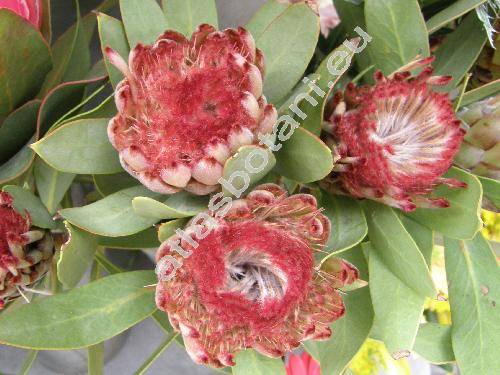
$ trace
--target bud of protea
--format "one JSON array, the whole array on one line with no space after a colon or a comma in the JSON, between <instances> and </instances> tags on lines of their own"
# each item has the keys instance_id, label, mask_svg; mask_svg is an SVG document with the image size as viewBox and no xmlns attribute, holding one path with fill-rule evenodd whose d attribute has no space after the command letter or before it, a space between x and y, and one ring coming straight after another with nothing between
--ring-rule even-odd
<instances>
[{"instance_id":1,"label":"bud of protea","mask_svg":"<svg viewBox=\"0 0 500 375\"><path fill-rule=\"evenodd\" d=\"M11 10L15 13L27 20L38 29L42 28L41 27L42 21L42 9L43 7L42 0L0 0L0 9L7 9Z\"/></svg>"},{"instance_id":2,"label":"bud of protea","mask_svg":"<svg viewBox=\"0 0 500 375\"><path fill-rule=\"evenodd\" d=\"M172 326L182 334L187 351L195 362L217 367L234 365L234 356L241 349L252 348L267 356L278 357L295 348L303 341L310 339L326 339L331 335L330 324L343 315L345 307L337 289L357 279L357 270L345 261L337 260L332 273L315 268L313 255L323 247L329 236L330 222L320 213L314 196L301 194L288 197L282 188L272 183L256 187L245 199L234 201L224 217L213 212L204 216L211 218L209 228L201 227L197 218L193 219L196 224L184 232L179 232L161 245L157 254L159 283L155 294L158 307L168 313ZM195 242L189 237L194 231L198 237Z\"/></svg>"},{"instance_id":3,"label":"bud of protea","mask_svg":"<svg viewBox=\"0 0 500 375\"><path fill-rule=\"evenodd\" d=\"M462 111L459 116L469 127L459 152L455 158L455 163L461 167L471 170L475 174L498 180L500 180L500 94L486 100L475 103Z\"/></svg>"},{"instance_id":4,"label":"bud of protea","mask_svg":"<svg viewBox=\"0 0 500 375\"><path fill-rule=\"evenodd\" d=\"M31 228L31 220L28 212L26 212L24 217L12 207L12 198L7 192L0 192L0 309L10 300L20 295L20 290L39 280L47 271L50 267L50 261L53 255L54 245L51 235L42 230Z\"/></svg>"},{"instance_id":5,"label":"bud of protea","mask_svg":"<svg viewBox=\"0 0 500 375\"><path fill-rule=\"evenodd\" d=\"M262 93L263 85L263 57L250 33L242 28L217 31L211 26L202 24L193 34L190 40L175 31L167 31L152 45L137 45L130 53L128 66L116 52L107 48L108 59L124 73L125 79L116 87L115 99L119 113L109 122L108 133L111 143L118 150L123 167L152 191L168 194L184 189L198 195L208 194L218 189L225 161L238 150L240 146L258 143L257 133L269 134L278 116L275 108L267 103Z\"/></svg>"},{"instance_id":6,"label":"bud of protea","mask_svg":"<svg viewBox=\"0 0 500 375\"><path fill-rule=\"evenodd\" d=\"M462 141L464 131L460 127L461 123L456 117L450 100L447 94L435 92L431 87L446 85L452 78L441 76L432 76L433 68L429 65L434 58L413 61L388 77L384 77L380 71L375 74L376 85L357 87L352 83L348 85L344 94L337 93L332 104L334 109L329 122L325 123L326 139L333 149L338 163L334 168L333 173L324 181L324 185L328 188L360 198L369 198L401 209L408 212L418 207L430 208L437 207L448 207L449 203L444 198L431 198L427 196L438 184L444 184L454 187L465 187L461 181L441 177L450 167ZM410 70L424 68L418 76L412 77Z\"/></svg>"}]
</instances>

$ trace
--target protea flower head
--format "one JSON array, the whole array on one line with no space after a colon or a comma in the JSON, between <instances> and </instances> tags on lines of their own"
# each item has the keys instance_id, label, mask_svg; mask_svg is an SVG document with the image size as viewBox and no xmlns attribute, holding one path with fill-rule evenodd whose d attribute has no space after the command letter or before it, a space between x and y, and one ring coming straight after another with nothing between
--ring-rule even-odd
<instances>
[{"instance_id":1,"label":"protea flower head","mask_svg":"<svg viewBox=\"0 0 500 375\"><path fill-rule=\"evenodd\" d=\"M353 84L349 84L344 93L337 93L332 103L333 113L324 127L327 139L333 150L338 162L332 173L324 182L326 187L341 193L347 193L359 198L369 198L401 209L408 212L418 207L432 208L437 207L448 207L449 203L444 198L431 198L427 196L438 184L444 184L454 187L465 187L463 182L441 177L450 167L463 139L464 130L460 128L461 123L456 117L448 95L434 91L433 86L447 85L452 77L433 76L433 68L429 65L434 58L426 58L413 61L388 77L379 72L375 73L376 85L357 87ZM418 76L413 77L409 71L417 68L424 68Z\"/></svg>"},{"instance_id":2,"label":"protea flower head","mask_svg":"<svg viewBox=\"0 0 500 375\"><path fill-rule=\"evenodd\" d=\"M308 353L304 351L300 356L295 354L291 354L288 360L286 368L286 375L320 375L321 373L320 366Z\"/></svg>"},{"instance_id":3,"label":"protea flower head","mask_svg":"<svg viewBox=\"0 0 500 375\"><path fill-rule=\"evenodd\" d=\"M464 138L464 141L455 159L456 164L471 171L476 174L498 180L500 180L500 94L486 100L478 102L466 108L459 113L459 117L464 121L469 128Z\"/></svg>"},{"instance_id":4,"label":"protea flower head","mask_svg":"<svg viewBox=\"0 0 500 375\"><path fill-rule=\"evenodd\" d=\"M130 53L128 66L116 52L107 48L108 59L124 73L125 79L117 86L115 97L118 113L109 123L108 133L111 143L118 150L123 167L152 191L168 194L184 189L195 194L204 195L217 190L225 161L238 150L240 146L258 143L257 133L267 134L271 132L277 117L276 109L268 103L262 93L264 68L263 55L256 47L252 35L243 28L216 31L214 27L202 23L189 39L174 31L167 31L152 45L137 45Z\"/></svg>"},{"instance_id":5,"label":"protea flower head","mask_svg":"<svg viewBox=\"0 0 500 375\"><path fill-rule=\"evenodd\" d=\"M13 208L12 203L12 198L7 192L0 192L0 310L5 303L20 295L19 290L32 284L38 280L46 273L49 268L54 249L54 244L51 235L42 230L35 229L31 227L31 221L29 213L25 212L25 216L22 215Z\"/></svg>"},{"instance_id":6,"label":"protea flower head","mask_svg":"<svg viewBox=\"0 0 500 375\"><path fill-rule=\"evenodd\" d=\"M267 356L278 357L295 348L303 341L310 339L326 339L331 335L330 324L344 314L344 305L337 289L357 279L357 270L351 265L339 259L333 260L336 265L325 271L314 267L313 254L322 248L329 236L330 222L318 209L315 198L311 195L301 194L288 197L282 188L273 184L265 184L256 188L243 199L234 201L223 218L212 213L211 231L205 232L194 246L185 236L175 235L161 245L157 254L159 282L156 293L156 301L159 308L167 313L174 328L181 332L187 351L195 362L217 367L234 365L234 356L241 349L252 348ZM185 260L180 255L179 242L184 252Z\"/></svg>"},{"instance_id":7,"label":"protea flower head","mask_svg":"<svg viewBox=\"0 0 500 375\"><path fill-rule=\"evenodd\" d=\"M34 26L38 29L42 28L41 27L42 21L42 9L43 7L42 0L0 0L0 9L7 9L11 10L15 13L27 20Z\"/></svg>"}]
</instances>

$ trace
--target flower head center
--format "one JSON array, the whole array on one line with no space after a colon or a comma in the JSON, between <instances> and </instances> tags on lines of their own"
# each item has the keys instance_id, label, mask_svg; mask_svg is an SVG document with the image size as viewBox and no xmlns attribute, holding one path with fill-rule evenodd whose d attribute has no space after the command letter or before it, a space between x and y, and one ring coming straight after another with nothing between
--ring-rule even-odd
<instances>
[{"instance_id":1,"label":"flower head center","mask_svg":"<svg viewBox=\"0 0 500 375\"><path fill-rule=\"evenodd\" d=\"M286 293L287 285L287 278L284 272L278 266L273 263L271 258L267 255L255 250L237 249L228 254L226 261L226 266L227 278L224 292L238 293L244 295L249 301L262 303L268 299L282 299Z\"/></svg>"}]
</instances>

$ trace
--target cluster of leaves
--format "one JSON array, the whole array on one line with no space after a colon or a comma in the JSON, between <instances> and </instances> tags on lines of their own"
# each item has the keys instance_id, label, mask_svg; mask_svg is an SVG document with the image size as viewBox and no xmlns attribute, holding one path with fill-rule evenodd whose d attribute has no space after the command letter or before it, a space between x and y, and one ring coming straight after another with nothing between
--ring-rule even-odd
<instances>
[{"instance_id":1,"label":"cluster of leaves","mask_svg":"<svg viewBox=\"0 0 500 375\"><path fill-rule=\"evenodd\" d=\"M25 40L37 64L29 82L40 80L34 94L41 89L43 100L34 99L16 110L18 103L0 112L5 124L0 128L0 157L12 138L25 145L18 151L9 153L0 169L0 185L22 185L3 187L14 196L16 207L29 209L41 228L55 228L50 216L58 212L70 237L56 256L57 265L50 276L58 294L25 305L13 304L0 316L0 343L36 350L63 350L89 348L89 374L102 372L102 343L151 316L165 333L165 340L137 372L141 375L176 337L164 314L156 311L152 288L143 287L157 282L153 271L125 271L109 261L102 249L137 250L155 248L192 217L207 208L208 199L182 192L167 197L147 190L123 170L106 134L107 123L116 110L111 96L97 104L91 99L123 77L106 59L91 71L87 45L96 18L90 15L78 20L52 47L52 55L39 52L45 46L32 37ZM479 178L454 166L446 175L468 183L468 189L441 187L434 193L449 200L451 207L443 210L419 209L409 215L377 203L328 194L316 184L334 168L331 151L319 138L327 97L318 107L300 103L308 117L276 154L270 154L269 168L251 182L282 181L291 193L306 185L318 199L332 223L332 233L325 251L317 258L320 263L339 253L358 267L368 286L345 294L346 315L332 325L334 336L326 342L308 342L303 346L320 362L323 374L342 374L368 337L382 341L395 358L405 357L413 351L434 364L458 363L462 374L493 374L500 364L494 350L500 345L498 331L498 266L489 244L482 236L480 212L483 192L497 204L499 195L498 181ZM266 3L246 25L266 57L267 69L263 93L283 114L305 86L297 83L308 73L324 91L332 92L326 59L337 50L330 48L353 36L356 25L366 30L373 40L344 77L336 82L338 89L351 80L371 82L368 72L376 68L388 75L418 55L430 55L432 38L441 40L436 52L436 74L454 76L446 90L457 96L456 109L499 92L500 81L467 92L467 76L488 39L474 9L486 1L474 0L438 1L396 0L334 1L343 23L318 45L319 19L305 3L287 4L273 0ZM189 36L200 23L218 24L214 0L163 0L161 8L155 0L119 0L121 20L99 12L96 16L102 49L109 46L125 57L138 42L151 43L168 27ZM453 324L421 323L426 299L438 294L430 273L432 254L436 239L444 243ZM284 373L283 361L265 358L250 350L238 354L233 373ZM84 207L75 207L68 192L71 184L85 187L89 192ZM250 145L226 162L224 176L241 169ZM94 264L91 283L77 287L90 265ZM0 12L0 26L13 23ZM32 351L27 359L27 369L37 353ZM105 68L109 83L97 74ZM99 279L102 269L110 275ZM100 10L106 10L111 2L105 2ZM41 71L48 74L44 84ZM2 132L12 131L9 139ZM0 30L0 38L7 34Z\"/></svg>"}]
</instances>

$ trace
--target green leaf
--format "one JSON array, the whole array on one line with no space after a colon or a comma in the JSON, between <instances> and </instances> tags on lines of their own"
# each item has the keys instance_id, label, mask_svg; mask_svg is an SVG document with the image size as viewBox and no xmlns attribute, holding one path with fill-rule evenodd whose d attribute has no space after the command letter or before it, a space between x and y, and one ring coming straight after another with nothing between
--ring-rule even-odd
<instances>
[{"instance_id":1,"label":"green leaf","mask_svg":"<svg viewBox=\"0 0 500 375\"><path fill-rule=\"evenodd\" d=\"M63 82L75 81L85 79L91 67L91 59L89 45L89 41L85 34L84 25L80 17L79 6L76 0L73 2L77 15L77 22L73 25L64 33L57 40L52 47L53 59L53 69L48 73L41 90L41 97L45 96L52 88Z\"/></svg>"},{"instance_id":2,"label":"green leaf","mask_svg":"<svg viewBox=\"0 0 500 375\"><path fill-rule=\"evenodd\" d=\"M374 250L378 255L383 266L387 268L390 272L394 274L394 278L398 278L406 289L412 290L414 294L423 297L435 297L436 291L429 270L424 258L415 242L409 234L392 208L369 200L364 200L362 205L365 212L369 230L368 234Z\"/></svg>"},{"instance_id":3,"label":"green leaf","mask_svg":"<svg viewBox=\"0 0 500 375\"><path fill-rule=\"evenodd\" d=\"M171 196L162 203L150 197L135 197L132 201L132 205L136 214L148 218L152 218L157 220L182 218L195 216L199 213L207 210L208 204L208 197L204 196L198 196L182 191Z\"/></svg>"},{"instance_id":4,"label":"green leaf","mask_svg":"<svg viewBox=\"0 0 500 375\"><path fill-rule=\"evenodd\" d=\"M28 211L33 225L40 228L52 229L55 228L55 224L47 210L39 198L29 191L18 186L11 185L3 187L2 190L8 193L12 196L14 201L13 204L14 208L20 213L24 215L24 210Z\"/></svg>"},{"instance_id":5,"label":"green leaf","mask_svg":"<svg viewBox=\"0 0 500 375\"><path fill-rule=\"evenodd\" d=\"M33 161L35 153L30 148L31 143L35 140L34 136L25 146L10 159L6 162L0 165L0 185L4 184L13 180L21 176L25 172L27 171Z\"/></svg>"},{"instance_id":6,"label":"green leaf","mask_svg":"<svg viewBox=\"0 0 500 375\"><path fill-rule=\"evenodd\" d=\"M308 341L304 343L306 350L320 363L321 369L323 375L335 375L343 373L368 336L373 322L374 315L368 288L365 287L358 290L347 293L343 298L346 308L346 312L344 316L331 325L332 331L334 332L331 338L325 341Z\"/></svg>"},{"instance_id":7,"label":"green leaf","mask_svg":"<svg viewBox=\"0 0 500 375\"><path fill-rule=\"evenodd\" d=\"M99 193L104 197L112 194L124 189L139 185L138 184L138 181L126 172L122 172L117 174L105 175L107 174L93 176L94 183Z\"/></svg>"},{"instance_id":8,"label":"green leaf","mask_svg":"<svg viewBox=\"0 0 500 375\"><path fill-rule=\"evenodd\" d=\"M209 24L218 29L218 21L216 5L214 0L162 0L163 12L164 12L168 29L176 30L189 38L200 24Z\"/></svg>"},{"instance_id":9,"label":"green leaf","mask_svg":"<svg viewBox=\"0 0 500 375\"><path fill-rule=\"evenodd\" d=\"M125 30L129 43L132 48L136 46L138 43L149 44L153 43L167 28L165 18L161 8L155 0L143 0L139 1L133 0L120 0L120 8Z\"/></svg>"},{"instance_id":10,"label":"green leaf","mask_svg":"<svg viewBox=\"0 0 500 375\"><path fill-rule=\"evenodd\" d=\"M40 136L45 135L49 130L53 131L53 125L76 106L78 106L82 100L85 90L89 84L98 82L103 80L103 77L98 77L93 79L63 83L52 89L46 96L43 101L39 112L37 125L39 129Z\"/></svg>"},{"instance_id":11,"label":"green leaf","mask_svg":"<svg viewBox=\"0 0 500 375\"><path fill-rule=\"evenodd\" d=\"M499 92L500 92L500 79L494 81L472 90L465 93L462 98L461 105L462 107L476 102L486 98Z\"/></svg>"},{"instance_id":12,"label":"green leaf","mask_svg":"<svg viewBox=\"0 0 500 375\"><path fill-rule=\"evenodd\" d=\"M136 324L152 314L155 310L154 296L154 289L144 287L157 281L153 271L136 271L123 273L106 277L68 292L37 300L28 304L21 306L11 313L5 313L0 316L0 343L23 348L50 350L66 350L82 348L102 342L115 336Z\"/></svg>"},{"instance_id":13,"label":"green leaf","mask_svg":"<svg viewBox=\"0 0 500 375\"><path fill-rule=\"evenodd\" d=\"M60 282L68 289L74 288L80 281L89 267L92 263L95 251L97 250L98 242L96 236L72 226L68 223L64 223L69 234L69 240L62 246L60 256L57 265L57 275Z\"/></svg>"},{"instance_id":14,"label":"green leaf","mask_svg":"<svg viewBox=\"0 0 500 375\"><path fill-rule=\"evenodd\" d=\"M180 218L182 219L172 220L161 224L158 229L158 238L160 242L163 242L170 238L171 236L175 234L176 229L181 228L182 228L188 223L189 219L187 218Z\"/></svg>"},{"instance_id":15,"label":"green leaf","mask_svg":"<svg viewBox=\"0 0 500 375\"><path fill-rule=\"evenodd\" d=\"M500 319L500 311L497 305L500 298L499 288L500 282L497 262L491 248L481 234L477 234L473 240L462 241L445 238L445 260L453 325L452 326L452 341L453 349L461 374L467 375L478 374L495 374L500 367L500 358L497 351L500 346L500 337L498 333L498 323Z\"/></svg>"},{"instance_id":16,"label":"green leaf","mask_svg":"<svg viewBox=\"0 0 500 375\"><path fill-rule=\"evenodd\" d=\"M16 154L30 139L36 131L37 117L38 110L41 102L38 100L33 100L26 103L8 116L0 127L0 164L8 160Z\"/></svg>"},{"instance_id":17,"label":"green leaf","mask_svg":"<svg viewBox=\"0 0 500 375\"><path fill-rule=\"evenodd\" d=\"M428 323L424 324L421 324L417 334L417 337L415 342L414 351L431 363L439 364L448 363L455 361L451 339L451 333L452 327L448 325L443 325L436 323Z\"/></svg>"},{"instance_id":18,"label":"green leaf","mask_svg":"<svg viewBox=\"0 0 500 375\"><path fill-rule=\"evenodd\" d=\"M459 0L452 4L448 7L436 14L429 19L426 24L429 34L439 29L447 24L452 21L462 16L475 8L480 5L486 2L488 0Z\"/></svg>"},{"instance_id":19,"label":"green leaf","mask_svg":"<svg viewBox=\"0 0 500 375\"><path fill-rule=\"evenodd\" d=\"M455 31L448 35L443 43L434 54L436 58L434 65L435 71L435 75L450 75L454 79L445 87L439 89L447 92L457 86L476 61L487 39L482 26L475 13L470 13L462 22Z\"/></svg>"},{"instance_id":20,"label":"green leaf","mask_svg":"<svg viewBox=\"0 0 500 375\"><path fill-rule=\"evenodd\" d=\"M245 186L249 187L254 185L268 174L273 169L276 164L276 160L274 155L269 149L258 146L241 146L236 153L225 162L223 173L223 178L237 191L245 191ZM227 190L226 186L223 183L222 188L223 193L227 196L232 196L231 192ZM248 177L248 181L244 181L241 175L242 173ZM234 181L231 177L234 176Z\"/></svg>"},{"instance_id":21,"label":"green leaf","mask_svg":"<svg viewBox=\"0 0 500 375\"><path fill-rule=\"evenodd\" d=\"M41 159L37 158L34 165L34 173L37 190L40 198L49 212L51 214L55 214L61 201L71 185L75 177L75 174L62 173L52 168Z\"/></svg>"},{"instance_id":22,"label":"green leaf","mask_svg":"<svg viewBox=\"0 0 500 375\"><path fill-rule=\"evenodd\" d=\"M334 3L339 16L342 21L339 27L343 28L344 31L348 38L353 38L359 36L354 31L356 27L359 27L366 31L366 26L364 12L364 2L358 2L356 3L350 0L335 0ZM365 50L356 56L356 63L358 66L359 70L364 70L373 64L372 59L370 56L370 49L366 48Z\"/></svg>"},{"instance_id":23,"label":"green leaf","mask_svg":"<svg viewBox=\"0 0 500 375\"><path fill-rule=\"evenodd\" d=\"M302 121L301 126L316 135L320 135L324 118L324 112L326 104L330 98L330 94L335 86L342 76L342 74L332 74L330 70L336 73L335 70L342 70L347 71L351 63L354 53L352 50L343 45L341 45L330 53L323 61L315 72L315 84L324 92L324 96L314 95L312 91L306 92L302 92L301 96L307 94L313 103L302 99L301 106L304 113L302 116L298 110L294 111L306 119ZM294 100L296 101L302 97L295 95Z\"/></svg>"},{"instance_id":24,"label":"green leaf","mask_svg":"<svg viewBox=\"0 0 500 375\"><path fill-rule=\"evenodd\" d=\"M81 174L109 174L123 171L119 161L118 154L109 141L107 134L108 119L86 119L68 123L60 127L41 140L31 145L32 149L48 164L53 168L62 172Z\"/></svg>"},{"instance_id":25,"label":"green leaf","mask_svg":"<svg viewBox=\"0 0 500 375\"><path fill-rule=\"evenodd\" d=\"M324 209L323 214L329 218L331 223L331 232L330 237L324 249L328 254L319 253L323 262L330 256L347 250L355 246L361 242L368 232L368 228L365 216L358 201L352 198L344 196L336 196L322 190L319 206Z\"/></svg>"},{"instance_id":26,"label":"green leaf","mask_svg":"<svg viewBox=\"0 0 500 375\"><path fill-rule=\"evenodd\" d=\"M440 232L448 237L460 239L469 239L474 237L481 227L480 211L482 198L482 189L479 180L474 176L460 169L453 167L445 175L445 177L458 179L468 184L468 188L450 188L444 185L440 186L434 191L433 196L446 198L450 202L450 207L437 209L418 209L406 215L430 229Z\"/></svg>"},{"instance_id":27,"label":"green leaf","mask_svg":"<svg viewBox=\"0 0 500 375\"><path fill-rule=\"evenodd\" d=\"M283 142L280 150L275 154L277 162L275 168L276 172L286 177L299 182L312 182L320 180L329 174L333 167L333 158L331 150L318 137L306 130L301 128L297 128L290 139Z\"/></svg>"},{"instance_id":28,"label":"green leaf","mask_svg":"<svg viewBox=\"0 0 500 375\"><path fill-rule=\"evenodd\" d=\"M142 186L136 186L113 194L101 200L86 206L74 208L61 209L60 214L73 225L92 233L103 236L110 237L118 237L131 235L146 229L156 223L157 219L145 218L135 214L132 205L132 199L138 196L144 196L159 199L161 195L150 191Z\"/></svg>"},{"instance_id":29,"label":"green leaf","mask_svg":"<svg viewBox=\"0 0 500 375\"><path fill-rule=\"evenodd\" d=\"M262 355L253 350L245 350L238 353L235 359L236 365L232 369L232 375L266 375L270 374L277 375L285 375L286 373L284 362L279 358L270 358Z\"/></svg>"},{"instance_id":30,"label":"green leaf","mask_svg":"<svg viewBox=\"0 0 500 375\"><path fill-rule=\"evenodd\" d=\"M49 46L40 33L29 23L9 10L0 9L0 44L9 50L0 55L0 99L0 125L7 115L24 102L30 99L37 93L41 86L46 73L51 69L52 64Z\"/></svg>"},{"instance_id":31,"label":"green leaf","mask_svg":"<svg viewBox=\"0 0 500 375\"><path fill-rule=\"evenodd\" d=\"M99 245L115 249L146 249L155 248L159 247L160 243L157 236L157 232L155 227L147 228L147 229L132 235L119 237L99 237Z\"/></svg>"},{"instance_id":32,"label":"green leaf","mask_svg":"<svg viewBox=\"0 0 500 375\"><path fill-rule=\"evenodd\" d=\"M61 124L82 119L103 118L110 118L117 114L117 111L115 103L113 99L113 94L112 94L94 108L85 112L81 113L69 118L64 120Z\"/></svg>"},{"instance_id":33,"label":"green leaf","mask_svg":"<svg viewBox=\"0 0 500 375\"><path fill-rule=\"evenodd\" d=\"M500 210L500 181L480 176L476 176L481 183L484 192L484 196L495 206Z\"/></svg>"},{"instance_id":34,"label":"green leaf","mask_svg":"<svg viewBox=\"0 0 500 375\"><path fill-rule=\"evenodd\" d=\"M301 3L289 5L282 4L276 1L269 1L256 13L247 26L248 30L253 34L257 47L262 50L266 63L266 74L264 82L264 93L270 103L277 103L289 93L303 75L314 53L319 34L319 22L317 17L307 4Z\"/></svg>"},{"instance_id":35,"label":"green leaf","mask_svg":"<svg viewBox=\"0 0 500 375\"><path fill-rule=\"evenodd\" d=\"M368 48L373 59L373 63L386 75L390 74L413 59L418 55L426 56L430 55L428 37L425 23L417 0L365 0L365 12L367 31L373 38Z\"/></svg>"},{"instance_id":36,"label":"green leaf","mask_svg":"<svg viewBox=\"0 0 500 375\"><path fill-rule=\"evenodd\" d=\"M110 80L115 89L117 85L123 78L123 74L107 60L105 51L106 47L110 47L126 59L127 61L130 49L124 27L122 22L114 18L100 12L97 17L99 34L103 57L104 55L107 70L109 74Z\"/></svg>"},{"instance_id":37,"label":"green leaf","mask_svg":"<svg viewBox=\"0 0 500 375\"><path fill-rule=\"evenodd\" d=\"M431 263L432 253L434 246L434 236L433 231L428 228L404 215L402 212L396 211L398 216L405 228L413 239L417 245L425 260L429 268L431 268Z\"/></svg>"},{"instance_id":38,"label":"green leaf","mask_svg":"<svg viewBox=\"0 0 500 375\"><path fill-rule=\"evenodd\" d=\"M408 356L413 347L424 306L425 298L421 293L417 294L414 286L410 285L390 269L391 265L384 258L384 249L376 249L368 243L364 243L363 248L368 251L369 279L370 293L375 313L374 327L394 358ZM420 282L416 278L415 283Z\"/></svg>"}]
</instances>

